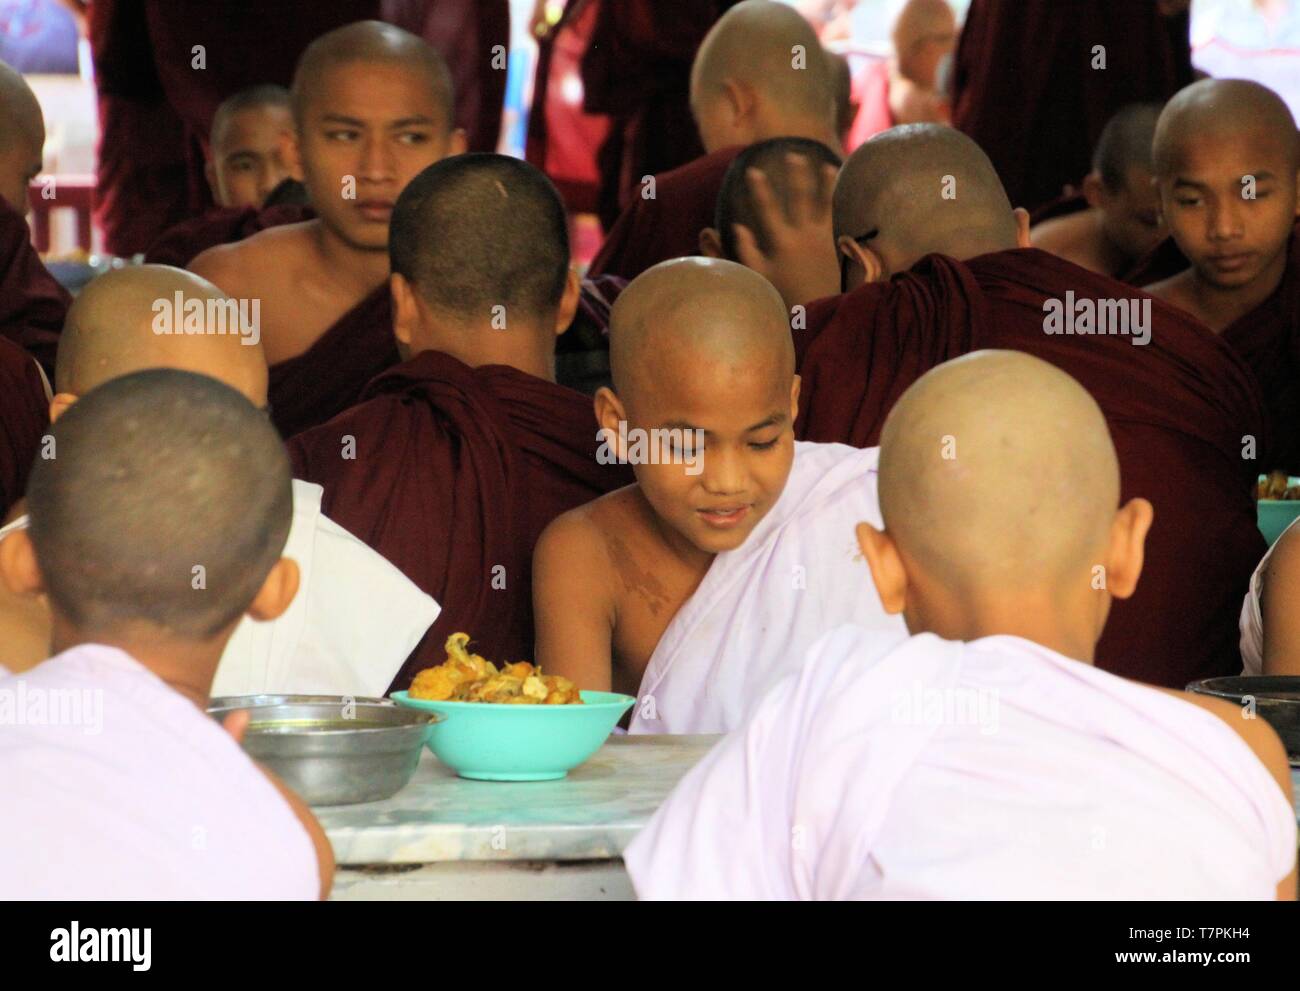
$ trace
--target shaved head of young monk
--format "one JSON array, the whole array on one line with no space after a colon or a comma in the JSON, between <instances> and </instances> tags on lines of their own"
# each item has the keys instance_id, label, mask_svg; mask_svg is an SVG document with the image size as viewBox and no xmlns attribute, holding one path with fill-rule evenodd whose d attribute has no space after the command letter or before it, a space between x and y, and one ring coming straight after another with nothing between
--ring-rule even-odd
<instances>
[{"instance_id":1,"label":"shaved head of young monk","mask_svg":"<svg viewBox=\"0 0 1300 991\"><path fill-rule=\"evenodd\" d=\"M524 161L488 152L452 156L427 168L405 188L394 211L390 241L395 334L405 357L427 350L443 351L470 365L506 364L553 382L555 338L571 324L579 301L580 280L570 266L566 213L558 193L543 173Z\"/></svg>"},{"instance_id":2,"label":"shaved head of young monk","mask_svg":"<svg viewBox=\"0 0 1300 991\"><path fill-rule=\"evenodd\" d=\"M87 284L68 310L57 357L51 418L56 418L77 399L103 383L139 370L163 368L206 374L240 393L256 408L266 407L268 369L260 345L249 328L243 327L238 306L211 283L187 271L166 266L144 265L110 271ZM206 333L184 333L187 318L192 328L202 326Z\"/></svg>"},{"instance_id":3,"label":"shaved head of young monk","mask_svg":"<svg viewBox=\"0 0 1300 991\"><path fill-rule=\"evenodd\" d=\"M1113 597L1126 598L1134 591L1142 568L1144 539L1154 516L1150 503L1140 498L1119 507L1120 483L1117 457L1100 407L1077 382L1054 366L1020 352L982 351L945 363L924 375L897 401L880 437L879 492L884 531L860 524L858 537L886 611L903 614L911 633L932 632L946 639L968 641L996 634L1019 635L1081 660L1091 661Z\"/></svg>"},{"instance_id":4,"label":"shaved head of young monk","mask_svg":"<svg viewBox=\"0 0 1300 991\"><path fill-rule=\"evenodd\" d=\"M939 67L945 58L953 52L957 38L957 25L954 11L948 0L908 0L902 6L893 25L891 36L900 76L928 90L937 89Z\"/></svg>"},{"instance_id":5,"label":"shaved head of young monk","mask_svg":"<svg viewBox=\"0 0 1300 991\"><path fill-rule=\"evenodd\" d=\"M1173 96L1163 110L1156 129L1153 160L1165 220L1180 249L1190 261L1197 287L1210 293L1257 289L1258 303L1276 287L1286 266L1286 248L1297 213L1300 158L1295 122L1285 102L1268 88L1246 80L1207 79L1190 85Z\"/></svg>"},{"instance_id":6,"label":"shaved head of young monk","mask_svg":"<svg viewBox=\"0 0 1300 991\"><path fill-rule=\"evenodd\" d=\"M739 547L780 496L790 472L794 453L793 423L797 411L798 381L786 308L776 290L758 274L733 262L689 257L660 263L634 279L619 297L611 313L610 354L613 389L601 388L596 397L597 420L621 458L632 463L640 492L661 522L665 540L687 560Z\"/></svg>"},{"instance_id":7,"label":"shaved head of young monk","mask_svg":"<svg viewBox=\"0 0 1300 991\"><path fill-rule=\"evenodd\" d=\"M1082 188L1090 207L1098 208L1103 236L1130 261L1135 261L1156 245L1165 232L1161 219L1159 196L1152 167L1152 146L1157 122L1162 109L1159 104L1133 104L1118 111L1104 127L1093 153L1091 173L1085 177Z\"/></svg>"},{"instance_id":8,"label":"shaved head of young monk","mask_svg":"<svg viewBox=\"0 0 1300 991\"><path fill-rule=\"evenodd\" d=\"M389 220L398 196L407 183L429 164L465 150L465 134L454 127L452 82L447 66L438 52L421 39L397 27L376 21L364 21L340 27L311 42L298 61L292 85L292 102L297 138L294 171L302 176L314 208L332 232L353 247L382 252L387 250Z\"/></svg>"},{"instance_id":9,"label":"shaved head of young monk","mask_svg":"<svg viewBox=\"0 0 1300 991\"><path fill-rule=\"evenodd\" d=\"M721 17L702 42L693 64L691 78L691 106L705 151L711 153L727 146L746 145L767 138L789 135L812 137L838 149L836 79L813 28L797 11L785 4L763 0L744 0Z\"/></svg>"},{"instance_id":10,"label":"shaved head of young monk","mask_svg":"<svg viewBox=\"0 0 1300 991\"><path fill-rule=\"evenodd\" d=\"M909 268L928 253L943 253L960 261L990 252L1028 246L1028 215L1022 210L1013 210L1001 181L988 157L971 138L951 128L931 123L894 127L870 139L852 153L841 170L833 195L833 227L842 267L842 288L846 291L866 282L882 281Z\"/></svg>"},{"instance_id":11,"label":"shaved head of young monk","mask_svg":"<svg viewBox=\"0 0 1300 991\"><path fill-rule=\"evenodd\" d=\"M293 515L289 463L278 435L265 416L233 390L205 376L167 369L127 374L92 391L56 422L51 431L55 456L36 462L28 488L30 525L0 544L0 567L10 588L47 593L53 614L53 653L90 641L120 647L192 697L203 695L226 640L243 614L272 619L286 608L297 588L297 565L281 557Z\"/></svg>"},{"instance_id":12,"label":"shaved head of young monk","mask_svg":"<svg viewBox=\"0 0 1300 991\"><path fill-rule=\"evenodd\" d=\"M282 87L273 85L259 85L240 91L218 105L211 128L206 176L217 204L226 207L261 207L269 195L284 179L293 177L285 158L291 146L293 131L290 92Z\"/></svg>"},{"instance_id":13,"label":"shaved head of young monk","mask_svg":"<svg viewBox=\"0 0 1300 991\"><path fill-rule=\"evenodd\" d=\"M705 256L740 261L737 240L739 227L756 241L757 249L765 253L769 250L769 233L760 221L751 184L751 169L762 173L766 187L781 204L784 212L789 216L791 192L802 183L834 183L830 175L842 165L840 156L821 142L806 138L782 137L759 142L742 149L725 172L717 203L714 227L704 229L700 235L700 250Z\"/></svg>"},{"instance_id":14,"label":"shaved head of young monk","mask_svg":"<svg viewBox=\"0 0 1300 991\"><path fill-rule=\"evenodd\" d=\"M4 63L0 63L0 194L12 208L22 214L27 212L27 186L41 170L45 130L41 109L32 91L20 74Z\"/></svg>"}]
</instances>

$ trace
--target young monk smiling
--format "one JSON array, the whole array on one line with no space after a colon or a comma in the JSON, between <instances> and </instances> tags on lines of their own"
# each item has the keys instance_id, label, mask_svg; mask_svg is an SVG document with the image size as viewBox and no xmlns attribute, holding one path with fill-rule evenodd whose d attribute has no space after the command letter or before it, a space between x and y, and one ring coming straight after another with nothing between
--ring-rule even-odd
<instances>
[{"instance_id":1,"label":"young monk smiling","mask_svg":"<svg viewBox=\"0 0 1300 991\"><path fill-rule=\"evenodd\" d=\"M297 162L317 218L270 229L238 243L214 248L196 257L190 267L236 299L262 299L262 337L271 372L271 400L277 424L286 436L321 422L353 403L368 380L399 359L390 333L388 237L392 208L406 183L428 165L465 149L464 134L453 127L451 85L446 66L437 52L414 35L380 22L360 22L333 31L312 42L298 62L292 92L297 134Z\"/></svg>"},{"instance_id":2,"label":"young monk smiling","mask_svg":"<svg viewBox=\"0 0 1300 991\"><path fill-rule=\"evenodd\" d=\"M730 261L679 258L653 267L631 283L614 306L610 335L613 387L596 395L596 418L622 456L637 457L624 440L667 430L676 443L666 463L633 463L637 482L559 517L543 534L535 551L533 588L537 626L537 661L547 670L568 676L583 688L619 690L642 695L631 726L634 732L722 732L737 725L755 696L798 656L798 646L819 633L825 622L856 616L891 627L869 587L851 578L861 570L845 521L878 516L873 489L860 481L874 467L875 453L838 445L795 444L793 428L799 389L789 328L779 295L762 277Z\"/></svg>"}]
</instances>

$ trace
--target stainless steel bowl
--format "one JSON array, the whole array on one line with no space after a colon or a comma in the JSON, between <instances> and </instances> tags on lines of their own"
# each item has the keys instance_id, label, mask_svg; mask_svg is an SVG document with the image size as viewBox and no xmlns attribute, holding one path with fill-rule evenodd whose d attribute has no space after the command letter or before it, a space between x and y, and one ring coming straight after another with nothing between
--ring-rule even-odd
<instances>
[{"instance_id":1,"label":"stainless steel bowl","mask_svg":"<svg viewBox=\"0 0 1300 991\"><path fill-rule=\"evenodd\" d=\"M1211 678L1191 683L1187 686L1189 691L1221 698L1243 706L1248 697L1254 700L1256 714L1270 724L1280 736L1292 764L1300 763L1300 676L1272 676L1254 677L1239 676Z\"/></svg>"},{"instance_id":2,"label":"stainless steel bowl","mask_svg":"<svg viewBox=\"0 0 1300 991\"><path fill-rule=\"evenodd\" d=\"M386 799L404 787L416 768L430 725L444 717L389 704L357 702L345 711L342 697L325 702L299 702L249 706L245 704L208 709L209 714L219 722L235 710L248 709L251 718L242 745L249 755L264 764L302 798L313 806L352 804Z\"/></svg>"},{"instance_id":3,"label":"stainless steel bowl","mask_svg":"<svg viewBox=\"0 0 1300 991\"><path fill-rule=\"evenodd\" d=\"M216 709L247 708L290 703L333 703L341 708L346 702L373 704L396 705L391 699L374 697L307 694L252 694L246 695L213 697L209 700L208 707L209 711Z\"/></svg>"}]
</instances>

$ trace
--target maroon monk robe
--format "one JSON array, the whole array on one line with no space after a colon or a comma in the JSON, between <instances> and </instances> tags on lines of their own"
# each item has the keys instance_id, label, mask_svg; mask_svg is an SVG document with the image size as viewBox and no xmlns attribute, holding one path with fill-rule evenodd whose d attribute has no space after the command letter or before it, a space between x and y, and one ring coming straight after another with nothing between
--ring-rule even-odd
<instances>
[{"instance_id":1,"label":"maroon monk robe","mask_svg":"<svg viewBox=\"0 0 1300 991\"><path fill-rule=\"evenodd\" d=\"M1090 171L1089 155L1108 120L1122 107L1133 102L1163 102L1192 80L1187 12L1165 18L1151 0L1094 0L1083 4L1055 0L971 0L954 59L953 125L973 138L991 158L1014 205L1032 210L1062 194L1063 187ZM1099 45L1104 50L1105 68L1094 67Z\"/></svg>"},{"instance_id":2,"label":"maroon monk robe","mask_svg":"<svg viewBox=\"0 0 1300 991\"><path fill-rule=\"evenodd\" d=\"M285 204L269 207L218 207L199 217L185 221L170 228L152 243L145 254L145 263L169 265L184 268L199 254L211 247L237 242L268 228L313 219L316 213L309 207L293 204Z\"/></svg>"},{"instance_id":3,"label":"maroon monk robe","mask_svg":"<svg viewBox=\"0 0 1300 991\"><path fill-rule=\"evenodd\" d=\"M654 198L644 198L639 192L614 224L588 270L591 276L613 275L630 280L655 264L673 258L699 254L699 231L714 224L717 200L726 171L743 146L731 146L696 159L680 167L655 176Z\"/></svg>"},{"instance_id":4,"label":"maroon monk robe","mask_svg":"<svg viewBox=\"0 0 1300 991\"><path fill-rule=\"evenodd\" d=\"M47 270L30 242L30 230L24 218L0 197L0 335L23 347L38 360L52 381L58 340L71 299L68 293Z\"/></svg>"},{"instance_id":5,"label":"maroon monk robe","mask_svg":"<svg viewBox=\"0 0 1300 991\"><path fill-rule=\"evenodd\" d=\"M269 376L269 398L272 420L285 438L323 423L356 403L368 382L400 361L392 329L392 313L389 287L386 281L347 312L329 328L302 354L271 366Z\"/></svg>"},{"instance_id":6,"label":"maroon monk robe","mask_svg":"<svg viewBox=\"0 0 1300 991\"><path fill-rule=\"evenodd\" d=\"M1147 294L1033 248L987 254L963 264L939 255L928 256L904 275L808 306L808 330L795 332L803 385L796 429L803 439L877 444L886 413L905 389L934 365L977 349L998 348L1025 351L1059 366L1089 390L1105 414L1119 456L1123 499L1144 496L1156 507L1142 578L1132 599L1115 602L1096 656L1100 668L1171 688L1201 677L1239 672L1237 620L1248 580L1265 547L1254 520L1253 481L1260 462L1243 460L1243 435L1253 435L1266 447L1267 427L1257 385L1245 362L1202 324ZM1046 332L1044 301L1062 298L1068 289L1080 298L1151 301L1150 342L1134 346L1132 337L1054 335ZM1008 479L1008 484L1039 486L1049 498L1052 486L1069 480Z\"/></svg>"},{"instance_id":7,"label":"maroon monk robe","mask_svg":"<svg viewBox=\"0 0 1300 991\"><path fill-rule=\"evenodd\" d=\"M406 688L417 671L444 659L445 637L460 630L470 634L477 651L496 662L533 658L531 558L538 535L556 516L633 480L627 467L597 463L597 427L588 397L506 366L471 368L445 353L426 351L379 377L367 388L365 401L326 424L288 442L295 476L324 486L323 511L385 557L442 606L440 616L392 683L394 689Z\"/></svg>"},{"instance_id":8,"label":"maroon monk robe","mask_svg":"<svg viewBox=\"0 0 1300 991\"><path fill-rule=\"evenodd\" d=\"M1281 283L1265 301L1221 331L1221 338L1243 357L1259 382L1268 415L1274 442L1269 460L1260 464L1264 470L1280 469L1292 474L1300 473L1300 227L1299 223L1293 230L1288 249L1288 262ZM1189 263L1170 236L1154 249L1125 281L1142 286L1166 279L1186 269Z\"/></svg>"},{"instance_id":9,"label":"maroon monk robe","mask_svg":"<svg viewBox=\"0 0 1300 991\"><path fill-rule=\"evenodd\" d=\"M0 520L24 493L28 475L39 450L48 425L48 402L40 373L31 357L22 349L6 340L0 338Z\"/></svg>"}]
</instances>

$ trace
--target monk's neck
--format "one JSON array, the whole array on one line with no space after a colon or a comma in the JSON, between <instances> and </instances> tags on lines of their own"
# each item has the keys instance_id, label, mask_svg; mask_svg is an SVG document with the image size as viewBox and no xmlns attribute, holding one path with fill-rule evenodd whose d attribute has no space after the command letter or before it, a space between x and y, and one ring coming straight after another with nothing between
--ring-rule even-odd
<instances>
[{"instance_id":1,"label":"monk's neck","mask_svg":"<svg viewBox=\"0 0 1300 991\"><path fill-rule=\"evenodd\" d=\"M1058 601L1045 597L1042 602L1021 598L1011 604L946 604L942 610L930 610L924 629L916 628L913 632L931 632L945 639L968 642L992 636L1015 636L1033 642L1065 656L1089 664L1094 662L1096 634L1095 620L1084 610L1065 610Z\"/></svg>"},{"instance_id":2,"label":"monk's neck","mask_svg":"<svg viewBox=\"0 0 1300 991\"><path fill-rule=\"evenodd\" d=\"M1244 286L1224 288L1214 285L1193 269L1185 288L1196 315L1216 332L1220 332L1262 304L1277 290L1285 275L1289 252L1283 251L1259 276Z\"/></svg>"},{"instance_id":3,"label":"monk's neck","mask_svg":"<svg viewBox=\"0 0 1300 991\"><path fill-rule=\"evenodd\" d=\"M521 329L506 331L498 329L481 328L462 332L438 333L425 350L441 351L474 368L492 365L507 366L545 381L555 382L554 335L546 335Z\"/></svg>"},{"instance_id":4,"label":"monk's neck","mask_svg":"<svg viewBox=\"0 0 1300 991\"><path fill-rule=\"evenodd\" d=\"M151 636L87 634L77 630L56 614L52 619L51 642L52 654L58 654L78 646L93 644L120 649L157 676L173 690L201 708L206 708L215 674L230 633L205 641L192 641Z\"/></svg>"},{"instance_id":5,"label":"monk's neck","mask_svg":"<svg viewBox=\"0 0 1300 991\"><path fill-rule=\"evenodd\" d=\"M357 297L367 295L390 277L390 260L386 248L378 250L358 247L342 239L320 220L311 226L312 243L323 270L329 274L335 283L350 287Z\"/></svg>"}]
</instances>

